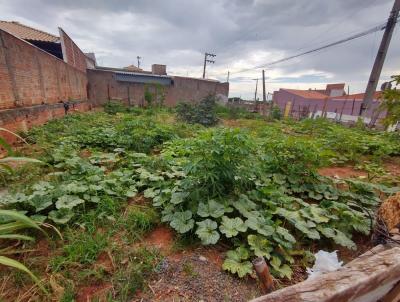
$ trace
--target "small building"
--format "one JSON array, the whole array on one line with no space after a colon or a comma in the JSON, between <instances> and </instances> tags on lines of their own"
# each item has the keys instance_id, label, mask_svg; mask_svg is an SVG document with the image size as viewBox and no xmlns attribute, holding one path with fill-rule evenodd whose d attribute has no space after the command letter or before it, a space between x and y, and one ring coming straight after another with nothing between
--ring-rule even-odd
<instances>
[{"instance_id":1,"label":"small building","mask_svg":"<svg viewBox=\"0 0 400 302\"><path fill-rule=\"evenodd\" d=\"M353 94L347 95L344 89L345 83L338 84L328 84L324 90L308 89L309 90L287 89L282 88L278 91L275 91L273 95L273 101L281 110L285 116L291 116L297 118L325 116L331 119L339 119L345 122L357 121L360 111L361 104L364 97L364 93ZM372 105L367 109L365 122L369 122L372 116L379 119L385 117L385 112L380 112L378 116L374 116L378 113L377 109L380 103L381 92L375 92L374 99Z\"/></svg>"}]
</instances>

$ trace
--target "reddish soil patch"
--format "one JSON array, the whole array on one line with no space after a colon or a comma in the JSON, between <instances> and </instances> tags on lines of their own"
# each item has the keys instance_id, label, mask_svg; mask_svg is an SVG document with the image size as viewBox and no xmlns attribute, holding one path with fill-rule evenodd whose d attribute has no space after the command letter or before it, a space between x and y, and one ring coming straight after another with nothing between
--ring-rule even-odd
<instances>
[{"instance_id":1,"label":"reddish soil patch","mask_svg":"<svg viewBox=\"0 0 400 302\"><path fill-rule=\"evenodd\" d=\"M92 154L92 152L90 150L86 149L85 149L80 152L80 156L84 158L89 158Z\"/></svg>"},{"instance_id":2,"label":"reddish soil patch","mask_svg":"<svg viewBox=\"0 0 400 302\"><path fill-rule=\"evenodd\" d=\"M343 179L348 178L366 177L369 175L365 172L360 170L355 170L354 168L350 167L326 167L318 170L319 174L323 176L325 176L339 178Z\"/></svg>"},{"instance_id":3,"label":"reddish soil patch","mask_svg":"<svg viewBox=\"0 0 400 302\"><path fill-rule=\"evenodd\" d=\"M384 163L383 166L387 172L396 177L400 177L400 158L398 157L394 158L392 158Z\"/></svg>"},{"instance_id":4,"label":"reddish soil patch","mask_svg":"<svg viewBox=\"0 0 400 302\"><path fill-rule=\"evenodd\" d=\"M148 290L137 295L133 301L154 302L185 301L211 301L215 302L234 301L247 301L261 295L257 280L250 278L240 279L228 273L222 271L221 264L224 253L216 248L209 248L201 247L194 250L179 253L179 261L176 261L176 254L172 255L164 260L153 280L148 283Z\"/></svg>"},{"instance_id":5,"label":"reddish soil patch","mask_svg":"<svg viewBox=\"0 0 400 302\"><path fill-rule=\"evenodd\" d=\"M204 257L209 261L215 265L221 268L224 260L224 255L223 257L224 252L214 249L216 248L212 248L210 249L206 249L203 253Z\"/></svg>"},{"instance_id":6,"label":"reddish soil patch","mask_svg":"<svg viewBox=\"0 0 400 302\"><path fill-rule=\"evenodd\" d=\"M112 273L113 272L115 267L114 266L113 260L111 254L107 252L102 252L98 257L98 258L95 264L94 263L95 268L100 268L104 270L104 271L108 273Z\"/></svg>"},{"instance_id":7,"label":"reddish soil patch","mask_svg":"<svg viewBox=\"0 0 400 302\"><path fill-rule=\"evenodd\" d=\"M149 246L154 247L160 249L161 253L168 254L171 250L173 245L174 239L174 235L173 231L169 228L161 225L156 228L142 241L145 246Z\"/></svg>"},{"instance_id":8,"label":"reddish soil patch","mask_svg":"<svg viewBox=\"0 0 400 302\"><path fill-rule=\"evenodd\" d=\"M131 205L145 205L149 204L149 199L145 198L142 194L138 195L135 195L137 196L128 199L128 204Z\"/></svg>"},{"instance_id":9,"label":"reddish soil patch","mask_svg":"<svg viewBox=\"0 0 400 302\"><path fill-rule=\"evenodd\" d=\"M108 292L112 289L112 285L107 283L105 284L100 284L92 285L80 288L77 292L78 294L76 298L76 302L82 302L97 301L101 302L102 301L106 301L106 297L107 293Z\"/></svg>"},{"instance_id":10,"label":"reddish soil patch","mask_svg":"<svg viewBox=\"0 0 400 302\"><path fill-rule=\"evenodd\" d=\"M47 257L49 256L51 252L48 240L44 239L42 239L37 242L35 250L35 256Z\"/></svg>"}]
</instances>

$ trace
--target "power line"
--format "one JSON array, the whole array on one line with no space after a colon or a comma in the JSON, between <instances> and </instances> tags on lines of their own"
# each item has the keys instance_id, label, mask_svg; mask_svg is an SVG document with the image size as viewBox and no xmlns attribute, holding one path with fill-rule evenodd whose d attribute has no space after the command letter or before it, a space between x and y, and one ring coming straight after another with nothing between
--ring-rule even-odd
<instances>
[{"instance_id":1,"label":"power line","mask_svg":"<svg viewBox=\"0 0 400 302\"><path fill-rule=\"evenodd\" d=\"M341 44L345 43L358 38L371 34L375 32L384 30L386 27L387 23L386 22L383 24L381 24L370 29L356 34L346 38L330 43L326 45L309 50L305 52L304 52L281 59L264 64L260 65L250 68L243 69L232 73L241 73L249 71L256 69L264 68L280 63L294 59L299 57L319 51L328 48Z\"/></svg>"}]
</instances>

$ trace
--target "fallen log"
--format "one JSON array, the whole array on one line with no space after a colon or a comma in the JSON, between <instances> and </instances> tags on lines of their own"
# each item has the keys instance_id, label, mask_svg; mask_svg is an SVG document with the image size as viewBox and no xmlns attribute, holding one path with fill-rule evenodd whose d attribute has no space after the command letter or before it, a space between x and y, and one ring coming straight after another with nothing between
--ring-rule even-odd
<instances>
[{"instance_id":1,"label":"fallen log","mask_svg":"<svg viewBox=\"0 0 400 302\"><path fill-rule=\"evenodd\" d=\"M372 251L368 252L336 271L323 274L315 278L309 279L295 285L287 287L264 296L255 299L250 302L317 302L349 301L362 302L376 301L389 293L392 289L397 293L394 288L400 280L400 247L393 247L386 249L386 247L381 246Z\"/></svg>"}]
</instances>

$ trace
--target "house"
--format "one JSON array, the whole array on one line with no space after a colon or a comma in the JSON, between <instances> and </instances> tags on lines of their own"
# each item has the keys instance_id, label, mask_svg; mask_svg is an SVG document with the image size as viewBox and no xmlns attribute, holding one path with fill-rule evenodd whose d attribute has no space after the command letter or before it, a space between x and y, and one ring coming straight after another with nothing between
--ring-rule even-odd
<instances>
[{"instance_id":1,"label":"house","mask_svg":"<svg viewBox=\"0 0 400 302\"><path fill-rule=\"evenodd\" d=\"M360 111L361 104L364 97L364 93L352 94L346 94L344 82L339 84L327 84L325 90L307 89L309 90L287 89L282 88L278 91L275 91L273 95L273 103L279 107L286 116L292 116L297 118L325 116L332 119L339 119L343 121L357 121ZM380 103L381 92L376 92L374 98L372 105L367 109L365 122L369 122L372 116L379 119L385 117L385 112L380 112L377 117L378 112L377 109Z\"/></svg>"}]
</instances>

